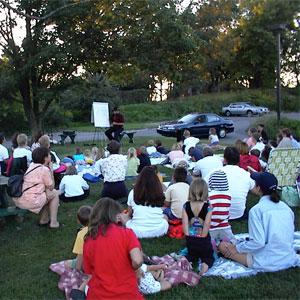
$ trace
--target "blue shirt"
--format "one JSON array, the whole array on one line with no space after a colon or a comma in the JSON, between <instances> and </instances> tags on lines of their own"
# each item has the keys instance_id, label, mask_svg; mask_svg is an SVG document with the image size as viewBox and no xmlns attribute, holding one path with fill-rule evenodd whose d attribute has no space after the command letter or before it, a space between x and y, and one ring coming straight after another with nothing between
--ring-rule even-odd
<instances>
[{"instance_id":1,"label":"blue shirt","mask_svg":"<svg viewBox=\"0 0 300 300\"><path fill-rule=\"evenodd\" d=\"M297 265L298 261L297 255L293 248L294 232L294 214L290 208L283 202L275 203L270 200L270 196L263 196L259 201L259 203L252 208L249 213L249 239L238 244L236 246L238 253L250 253L253 257L253 268L263 271L275 271L288 268Z\"/></svg>"}]
</instances>

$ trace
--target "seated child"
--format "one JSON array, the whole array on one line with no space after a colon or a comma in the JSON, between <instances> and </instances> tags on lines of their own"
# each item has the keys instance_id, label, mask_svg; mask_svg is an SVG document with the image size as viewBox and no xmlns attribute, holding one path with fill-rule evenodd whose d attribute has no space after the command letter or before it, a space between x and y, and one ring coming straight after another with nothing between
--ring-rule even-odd
<instances>
[{"instance_id":1,"label":"seated child","mask_svg":"<svg viewBox=\"0 0 300 300\"><path fill-rule=\"evenodd\" d=\"M202 149L198 147L192 147L190 148L188 153L191 158L191 161L196 162L203 158Z\"/></svg>"},{"instance_id":2,"label":"seated child","mask_svg":"<svg viewBox=\"0 0 300 300\"><path fill-rule=\"evenodd\" d=\"M137 153L135 148L132 147L128 149L127 162L127 167L126 176L136 176L138 175L137 171L139 164L140 166L140 161L137 157Z\"/></svg>"},{"instance_id":3,"label":"seated child","mask_svg":"<svg viewBox=\"0 0 300 300\"><path fill-rule=\"evenodd\" d=\"M145 166L151 166L151 162L146 148L147 147L141 146L139 149L138 159L140 160L140 164L137 171L139 174Z\"/></svg>"},{"instance_id":4,"label":"seated child","mask_svg":"<svg viewBox=\"0 0 300 300\"><path fill-rule=\"evenodd\" d=\"M196 178L191 182L189 193L189 201L185 203L182 213L183 230L186 237L186 244L188 252L187 259L192 262L200 259L199 264L199 275L201 276L206 273L213 264L214 260L210 234L209 233L211 222L212 211L210 206L208 203L208 188L206 182L200 178Z\"/></svg>"},{"instance_id":5,"label":"seated child","mask_svg":"<svg viewBox=\"0 0 300 300\"><path fill-rule=\"evenodd\" d=\"M172 166L176 164L180 161L184 159L184 152L182 151L182 147L181 143L176 143L178 144L173 144L171 152L170 151L167 155L169 159Z\"/></svg>"},{"instance_id":6,"label":"seated child","mask_svg":"<svg viewBox=\"0 0 300 300\"><path fill-rule=\"evenodd\" d=\"M219 145L219 139L215 128L210 128L209 133L209 144L207 144L211 147L214 147Z\"/></svg>"},{"instance_id":7,"label":"seated child","mask_svg":"<svg viewBox=\"0 0 300 300\"><path fill-rule=\"evenodd\" d=\"M184 167L176 167L174 171L173 176L174 184L170 185L167 189L165 195L166 198L164 204L167 207L162 211L168 219L171 220L182 219L182 213L183 205L187 202L188 198L189 190L189 185L186 183L187 171Z\"/></svg>"},{"instance_id":8,"label":"seated child","mask_svg":"<svg viewBox=\"0 0 300 300\"><path fill-rule=\"evenodd\" d=\"M73 156L73 158L76 164L84 164L85 162L85 157L80 148L81 147L76 147L76 152Z\"/></svg>"},{"instance_id":9,"label":"seated child","mask_svg":"<svg viewBox=\"0 0 300 300\"><path fill-rule=\"evenodd\" d=\"M78 233L74 244L73 250L72 252L76 255L77 255L75 259L71 260L67 260L65 263L69 268L73 268L79 270L77 271L82 271L83 251L84 238L88 230L88 227L89 219L92 209L92 207L88 206L81 206L78 211L77 214L77 222L82 225L82 227Z\"/></svg>"},{"instance_id":10,"label":"seated child","mask_svg":"<svg viewBox=\"0 0 300 300\"><path fill-rule=\"evenodd\" d=\"M78 176L76 168L73 164L67 168L65 175L62 179L59 186L60 194L59 198L60 200L65 202L78 201L85 199L89 196L89 186L85 180L79 175Z\"/></svg>"},{"instance_id":11,"label":"seated child","mask_svg":"<svg viewBox=\"0 0 300 300\"><path fill-rule=\"evenodd\" d=\"M85 149L84 151L84 155L85 161L86 163L92 165L94 162L91 150L89 149Z\"/></svg>"},{"instance_id":12,"label":"seated child","mask_svg":"<svg viewBox=\"0 0 300 300\"><path fill-rule=\"evenodd\" d=\"M160 140L156 140L155 143L156 148L157 152L158 152L165 155L169 153L170 151L166 149L166 148L162 146L162 142Z\"/></svg>"},{"instance_id":13,"label":"seated child","mask_svg":"<svg viewBox=\"0 0 300 300\"><path fill-rule=\"evenodd\" d=\"M155 144L153 140L149 140L148 142L147 151L148 155L150 155L157 152L157 150L155 146Z\"/></svg>"},{"instance_id":14,"label":"seated child","mask_svg":"<svg viewBox=\"0 0 300 300\"><path fill-rule=\"evenodd\" d=\"M164 270L168 267L164 264L154 265L150 265L142 264L142 266L136 271L138 279L138 283L140 292L145 295L151 294L170 289L172 286L170 282L165 279L164 278Z\"/></svg>"},{"instance_id":15,"label":"seated child","mask_svg":"<svg viewBox=\"0 0 300 300\"><path fill-rule=\"evenodd\" d=\"M208 199L212 209L211 223L210 230L210 236L215 240L217 245L223 240L228 241L235 243L235 238L232 232L231 227L229 223L229 211L231 203L231 195L229 191L229 186L227 177L225 173L221 170L217 170L212 173L209 177L208 182L209 195Z\"/></svg>"},{"instance_id":16,"label":"seated child","mask_svg":"<svg viewBox=\"0 0 300 300\"><path fill-rule=\"evenodd\" d=\"M97 147L92 147L91 151L91 155L94 162L95 162L101 158L103 154L102 154L100 149Z\"/></svg>"}]
</instances>

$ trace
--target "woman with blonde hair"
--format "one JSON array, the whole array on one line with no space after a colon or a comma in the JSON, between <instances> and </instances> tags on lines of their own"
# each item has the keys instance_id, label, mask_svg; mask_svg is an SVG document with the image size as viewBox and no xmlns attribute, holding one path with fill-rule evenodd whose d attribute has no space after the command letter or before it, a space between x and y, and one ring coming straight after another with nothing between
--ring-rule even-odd
<instances>
[{"instance_id":1,"label":"woman with blonde hair","mask_svg":"<svg viewBox=\"0 0 300 300\"><path fill-rule=\"evenodd\" d=\"M136 176L138 175L137 171L140 164L140 160L137 157L137 152L135 148L134 147L130 147L128 150L127 161L127 167L126 176Z\"/></svg>"}]
</instances>

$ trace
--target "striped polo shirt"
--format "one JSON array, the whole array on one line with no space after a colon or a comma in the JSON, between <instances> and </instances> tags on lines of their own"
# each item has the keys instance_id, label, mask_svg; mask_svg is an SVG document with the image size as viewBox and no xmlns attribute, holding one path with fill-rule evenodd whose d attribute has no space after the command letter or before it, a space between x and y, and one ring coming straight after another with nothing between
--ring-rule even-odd
<instances>
[{"instance_id":1,"label":"striped polo shirt","mask_svg":"<svg viewBox=\"0 0 300 300\"><path fill-rule=\"evenodd\" d=\"M231 203L231 195L230 195L228 182L226 174L223 171L219 170L212 173L209 178L208 182L209 192L209 202L212 208L211 226L209 230L223 229L231 227L228 221L229 217L229 210Z\"/></svg>"}]
</instances>

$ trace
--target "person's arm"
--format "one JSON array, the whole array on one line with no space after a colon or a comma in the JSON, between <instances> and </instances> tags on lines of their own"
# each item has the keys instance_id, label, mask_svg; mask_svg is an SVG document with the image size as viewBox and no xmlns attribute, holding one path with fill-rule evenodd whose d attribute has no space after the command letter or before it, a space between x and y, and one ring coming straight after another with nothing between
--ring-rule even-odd
<instances>
[{"instance_id":1,"label":"person's arm","mask_svg":"<svg viewBox=\"0 0 300 300\"><path fill-rule=\"evenodd\" d=\"M254 210L250 210L249 219L249 240L244 241L236 245L237 252L242 253L250 253L262 248L265 246L266 237L265 236L265 230L261 219L258 215L258 213Z\"/></svg>"},{"instance_id":2,"label":"person's arm","mask_svg":"<svg viewBox=\"0 0 300 300\"><path fill-rule=\"evenodd\" d=\"M78 254L77 256L76 263L76 269L79 271L83 270L82 269L83 260L83 256L82 254Z\"/></svg>"},{"instance_id":3,"label":"person's arm","mask_svg":"<svg viewBox=\"0 0 300 300\"><path fill-rule=\"evenodd\" d=\"M62 195L65 191L65 187L64 178L62 178L62 179L59 186L59 190Z\"/></svg>"},{"instance_id":4,"label":"person's arm","mask_svg":"<svg viewBox=\"0 0 300 300\"><path fill-rule=\"evenodd\" d=\"M187 236L189 235L189 222L187 214L185 208L183 208L182 213L182 226L184 234Z\"/></svg>"},{"instance_id":5,"label":"person's arm","mask_svg":"<svg viewBox=\"0 0 300 300\"><path fill-rule=\"evenodd\" d=\"M203 229L201 235L201 237L207 237L210 227L211 223L212 210L211 210L207 212L206 217L204 223Z\"/></svg>"},{"instance_id":6,"label":"person's arm","mask_svg":"<svg viewBox=\"0 0 300 300\"><path fill-rule=\"evenodd\" d=\"M159 264L157 265L147 265L147 269L148 273L150 271L157 271L162 269L163 270L167 268L167 265L165 264Z\"/></svg>"},{"instance_id":7,"label":"person's arm","mask_svg":"<svg viewBox=\"0 0 300 300\"><path fill-rule=\"evenodd\" d=\"M82 187L84 190L88 190L89 188L89 186L87 182L82 178L81 177L82 181Z\"/></svg>"},{"instance_id":8,"label":"person's arm","mask_svg":"<svg viewBox=\"0 0 300 300\"><path fill-rule=\"evenodd\" d=\"M136 248L138 247L134 248L129 252L130 254L131 261L133 269L136 270L140 268L143 263L143 256L141 251L140 248Z\"/></svg>"},{"instance_id":9,"label":"person's arm","mask_svg":"<svg viewBox=\"0 0 300 300\"><path fill-rule=\"evenodd\" d=\"M170 187L168 188L167 189L165 193L165 197L164 206L166 207L170 207L171 205L171 192Z\"/></svg>"}]
</instances>

